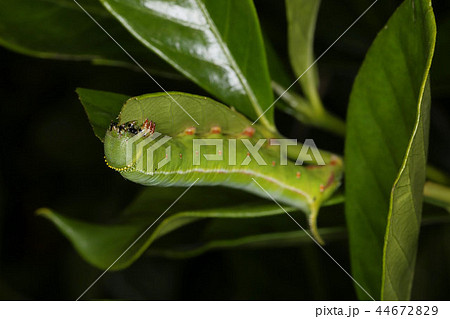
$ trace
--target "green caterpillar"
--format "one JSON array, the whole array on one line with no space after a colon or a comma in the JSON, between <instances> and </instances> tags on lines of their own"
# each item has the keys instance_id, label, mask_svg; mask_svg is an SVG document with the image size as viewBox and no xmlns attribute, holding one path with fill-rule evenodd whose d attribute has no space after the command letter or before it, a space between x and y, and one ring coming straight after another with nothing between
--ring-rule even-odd
<instances>
[{"instance_id":1,"label":"green caterpillar","mask_svg":"<svg viewBox=\"0 0 450 319\"><path fill-rule=\"evenodd\" d=\"M171 92L169 97L166 93L149 94L129 99L124 105L116 123L112 123L106 134L104 143L106 164L117 171L128 180L144 185L173 186L205 185L220 185L240 189L267 198L267 192L279 202L297 207L308 214L312 231L316 238L321 242L316 226L316 220L319 207L339 186L343 171L342 161L337 157L332 157L326 165L296 165L293 161L280 157L280 146L270 144L266 132L261 128L254 128L247 119L235 111L219 103L207 98L183 93ZM190 115L201 125L196 127ZM259 152L254 151L259 147Z\"/></svg>"}]
</instances>

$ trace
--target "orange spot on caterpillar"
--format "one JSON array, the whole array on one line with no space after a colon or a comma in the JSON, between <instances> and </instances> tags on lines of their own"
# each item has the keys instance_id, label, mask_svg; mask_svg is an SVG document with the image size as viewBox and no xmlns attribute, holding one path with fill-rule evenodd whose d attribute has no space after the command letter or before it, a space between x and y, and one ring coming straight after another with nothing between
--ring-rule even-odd
<instances>
[{"instance_id":1,"label":"orange spot on caterpillar","mask_svg":"<svg viewBox=\"0 0 450 319\"><path fill-rule=\"evenodd\" d=\"M185 129L185 134L188 135L194 135L196 131L196 128L194 127L190 127Z\"/></svg>"},{"instance_id":2,"label":"orange spot on caterpillar","mask_svg":"<svg viewBox=\"0 0 450 319\"><path fill-rule=\"evenodd\" d=\"M250 153L248 151L247 154L248 158L250 155Z\"/></svg>"},{"instance_id":3,"label":"orange spot on caterpillar","mask_svg":"<svg viewBox=\"0 0 450 319\"><path fill-rule=\"evenodd\" d=\"M332 155L330 160L329 165L334 166L338 163L338 157L337 157L334 155Z\"/></svg>"},{"instance_id":4,"label":"orange spot on caterpillar","mask_svg":"<svg viewBox=\"0 0 450 319\"><path fill-rule=\"evenodd\" d=\"M221 132L221 127L219 126L215 126L211 127L211 133L214 134L220 134Z\"/></svg>"},{"instance_id":5,"label":"orange spot on caterpillar","mask_svg":"<svg viewBox=\"0 0 450 319\"><path fill-rule=\"evenodd\" d=\"M297 179L301 177L301 172L297 172L296 175L296 177Z\"/></svg>"},{"instance_id":6,"label":"orange spot on caterpillar","mask_svg":"<svg viewBox=\"0 0 450 319\"><path fill-rule=\"evenodd\" d=\"M255 133L255 129L252 127L249 127L245 128L245 129L242 134L247 136L249 137L253 137L254 133Z\"/></svg>"},{"instance_id":7,"label":"orange spot on caterpillar","mask_svg":"<svg viewBox=\"0 0 450 319\"><path fill-rule=\"evenodd\" d=\"M180 152L179 156L181 160L182 158L182 154Z\"/></svg>"},{"instance_id":8,"label":"orange spot on caterpillar","mask_svg":"<svg viewBox=\"0 0 450 319\"><path fill-rule=\"evenodd\" d=\"M324 185L320 185L320 192L323 193L325 189L325 186Z\"/></svg>"},{"instance_id":9,"label":"orange spot on caterpillar","mask_svg":"<svg viewBox=\"0 0 450 319\"><path fill-rule=\"evenodd\" d=\"M275 166L276 164L276 162L274 161L272 161L272 166Z\"/></svg>"},{"instance_id":10,"label":"orange spot on caterpillar","mask_svg":"<svg viewBox=\"0 0 450 319\"><path fill-rule=\"evenodd\" d=\"M220 155L222 155L222 150L219 150L218 153Z\"/></svg>"}]
</instances>

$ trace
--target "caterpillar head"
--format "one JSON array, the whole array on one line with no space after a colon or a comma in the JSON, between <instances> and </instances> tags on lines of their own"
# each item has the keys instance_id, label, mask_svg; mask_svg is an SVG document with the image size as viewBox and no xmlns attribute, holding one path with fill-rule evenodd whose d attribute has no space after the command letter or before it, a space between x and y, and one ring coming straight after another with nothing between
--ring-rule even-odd
<instances>
[{"instance_id":1,"label":"caterpillar head","mask_svg":"<svg viewBox=\"0 0 450 319\"><path fill-rule=\"evenodd\" d=\"M149 136L155 132L155 123L147 119L139 126L136 121L132 121L121 124L114 121L111 122L110 126L105 135L104 148L106 164L111 168L117 171L124 171L129 170L133 167L134 161L132 154L132 149L133 145L136 141Z\"/></svg>"}]
</instances>

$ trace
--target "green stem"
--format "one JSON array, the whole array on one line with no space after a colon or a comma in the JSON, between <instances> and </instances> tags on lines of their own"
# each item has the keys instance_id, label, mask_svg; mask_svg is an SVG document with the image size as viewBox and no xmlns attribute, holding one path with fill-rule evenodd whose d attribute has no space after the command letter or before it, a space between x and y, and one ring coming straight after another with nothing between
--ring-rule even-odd
<instances>
[{"instance_id":1,"label":"green stem","mask_svg":"<svg viewBox=\"0 0 450 319\"><path fill-rule=\"evenodd\" d=\"M429 164L427 166L426 175L429 180L442 184L446 185L450 185L450 177L444 172L433 166Z\"/></svg>"},{"instance_id":2,"label":"green stem","mask_svg":"<svg viewBox=\"0 0 450 319\"><path fill-rule=\"evenodd\" d=\"M429 181L427 181L424 186L424 190L423 193L425 202L444 208L450 212L450 187ZM345 193L338 193L333 196L324 203L324 206L329 206L342 203L345 201Z\"/></svg>"},{"instance_id":3,"label":"green stem","mask_svg":"<svg viewBox=\"0 0 450 319\"><path fill-rule=\"evenodd\" d=\"M330 113L325 109L323 107L321 115L317 117L317 118L314 124L316 126L324 129L341 137L345 137L346 130L346 126L344 121L334 115Z\"/></svg>"},{"instance_id":4,"label":"green stem","mask_svg":"<svg viewBox=\"0 0 450 319\"><path fill-rule=\"evenodd\" d=\"M295 93L287 91L282 86L275 82L272 82L272 87L275 92L280 95L282 100L287 103L294 112L289 111L285 108L282 108L285 112L293 116L302 123L320 128L328 131L342 137L345 136L345 122L339 118L330 113L323 107L322 103L318 97L311 100L308 100Z\"/></svg>"},{"instance_id":5,"label":"green stem","mask_svg":"<svg viewBox=\"0 0 450 319\"><path fill-rule=\"evenodd\" d=\"M427 181L424 186L424 191L425 201L438 206L442 207L446 209L450 212L450 187L449 187L429 181Z\"/></svg>"}]
</instances>

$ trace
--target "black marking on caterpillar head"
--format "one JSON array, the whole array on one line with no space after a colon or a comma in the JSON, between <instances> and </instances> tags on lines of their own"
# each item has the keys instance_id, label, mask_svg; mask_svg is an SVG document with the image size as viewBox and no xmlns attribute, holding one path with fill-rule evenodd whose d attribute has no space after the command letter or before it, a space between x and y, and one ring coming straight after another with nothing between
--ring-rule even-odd
<instances>
[{"instance_id":1,"label":"black marking on caterpillar head","mask_svg":"<svg viewBox=\"0 0 450 319\"><path fill-rule=\"evenodd\" d=\"M135 135L139 133L139 130L133 127L134 128L129 128L128 130L130 133L135 134Z\"/></svg>"},{"instance_id":2,"label":"black marking on caterpillar head","mask_svg":"<svg viewBox=\"0 0 450 319\"><path fill-rule=\"evenodd\" d=\"M127 132L128 132L135 135L141 132L144 132L144 136L150 135L154 133L155 131L156 126L154 122L147 119L146 119L141 126L137 126L135 121L126 122L126 123L119 125L117 121L111 121L109 128L110 131L115 131L119 134L121 135Z\"/></svg>"},{"instance_id":3,"label":"black marking on caterpillar head","mask_svg":"<svg viewBox=\"0 0 450 319\"><path fill-rule=\"evenodd\" d=\"M110 131L117 130L117 128L118 122L117 122L113 120L114 121L111 121L109 128Z\"/></svg>"}]
</instances>

